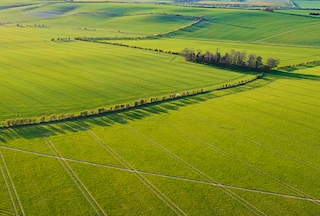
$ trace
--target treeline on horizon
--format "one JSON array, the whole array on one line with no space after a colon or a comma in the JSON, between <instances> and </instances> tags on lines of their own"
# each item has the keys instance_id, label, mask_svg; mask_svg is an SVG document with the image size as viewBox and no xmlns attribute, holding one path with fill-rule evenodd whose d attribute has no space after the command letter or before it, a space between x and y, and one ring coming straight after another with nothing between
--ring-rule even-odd
<instances>
[{"instance_id":1,"label":"treeline on horizon","mask_svg":"<svg viewBox=\"0 0 320 216\"><path fill-rule=\"evenodd\" d=\"M185 58L186 61L217 66L229 67L241 69L248 69L258 71L266 72L273 68L277 67L280 61L276 58L268 58L266 64L263 63L262 58L263 57L252 54L247 55L246 51L241 51L243 52L232 50L224 55L223 56L220 52L218 48L215 53L207 51L204 53L201 52L201 50L194 51L194 49L185 48L181 53Z\"/></svg>"}]
</instances>

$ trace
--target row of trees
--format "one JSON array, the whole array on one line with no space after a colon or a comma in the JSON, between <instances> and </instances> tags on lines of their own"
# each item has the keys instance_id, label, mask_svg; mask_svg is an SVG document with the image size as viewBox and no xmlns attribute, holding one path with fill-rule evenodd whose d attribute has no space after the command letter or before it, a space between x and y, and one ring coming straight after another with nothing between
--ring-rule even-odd
<instances>
[{"instance_id":1,"label":"row of trees","mask_svg":"<svg viewBox=\"0 0 320 216\"><path fill-rule=\"evenodd\" d=\"M210 53L212 52L207 51L203 53L199 50L195 52L194 49L185 48L182 52L182 55L186 58L184 60L193 62L206 64L218 66L228 66L242 68L247 68L260 71L268 71L272 68L276 67L279 63L279 59L272 58L268 58L266 66L262 61L262 57L254 54L249 54L248 57L245 50L241 52L233 50L229 53L227 52L224 56L220 52L218 48L215 53Z\"/></svg>"},{"instance_id":2,"label":"row of trees","mask_svg":"<svg viewBox=\"0 0 320 216\"><path fill-rule=\"evenodd\" d=\"M65 114L53 114L49 116L34 117L24 118L9 119L1 122L1 128L7 128L21 126L30 125L45 124L53 122L57 122L61 121L72 120L89 116L93 116L100 115L107 113L117 112L120 111L133 109L144 106L165 101L177 99L177 98L200 94L207 92L209 92L201 88L200 90L188 92L188 91L181 93L172 94L168 96L164 96L160 98L154 97L150 98L149 100L145 99L140 99L136 101L132 104L121 104L113 106L106 108L105 107L92 110L81 111L80 113L75 114L71 113Z\"/></svg>"},{"instance_id":3,"label":"row of trees","mask_svg":"<svg viewBox=\"0 0 320 216\"><path fill-rule=\"evenodd\" d=\"M52 38L51 41L56 41L54 40L59 41L71 41L70 37L63 37L65 38L61 37L56 38L58 39Z\"/></svg>"},{"instance_id":4,"label":"row of trees","mask_svg":"<svg viewBox=\"0 0 320 216\"><path fill-rule=\"evenodd\" d=\"M75 40L87 41L91 41L96 42L100 40L110 40L117 39L115 40L122 39L146 39L158 37L162 37L175 32L184 30L192 26L197 24L204 19L204 18L200 16L198 17L192 17L196 19L195 20L188 24L177 29L174 29L164 33L160 33L152 35L141 36L135 37L125 36L105 37L85 37L87 36L79 37L75 37ZM120 33L120 30L117 31ZM179 16L181 15L177 15L175 16ZM122 33L124 33L123 31ZM86 31L86 28L85 29Z\"/></svg>"}]
</instances>

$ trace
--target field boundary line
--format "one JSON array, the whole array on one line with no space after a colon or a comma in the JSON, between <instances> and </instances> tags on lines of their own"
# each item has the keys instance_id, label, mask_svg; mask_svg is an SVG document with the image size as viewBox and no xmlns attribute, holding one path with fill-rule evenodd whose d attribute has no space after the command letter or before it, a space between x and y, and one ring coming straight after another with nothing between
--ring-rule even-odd
<instances>
[{"instance_id":1,"label":"field boundary line","mask_svg":"<svg viewBox=\"0 0 320 216\"><path fill-rule=\"evenodd\" d=\"M76 174L65 160L60 153L53 144L52 141L46 138L44 138L45 140L45 142L49 148L56 156L60 164L63 168L65 171L73 181L83 195L94 210L97 214L97 215L101 215L101 213L105 216L107 215L93 196L90 192L82 182Z\"/></svg>"},{"instance_id":2,"label":"field boundary line","mask_svg":"<svg viewBox=\"0 0 320 216\"><path fill-rule=\"evenodd\" d=\"M88 131L89 135L102 147L109 153L124 166L128 169L133 171L132 173L137 177L140 182L144 185L154 194L163 202L173 211L178 215L187 215L182 209L171 200L153 184L142 175L134 169L132 165L130 164L116 152L105 142L98 136L93 132L92 131Z\"/></svg>"},{"instance_id":3,"label":"field boundary line","mask_svg":"<svg viewBox=\"0 0 320 216\"><path fill-rule=\"evenodd\" d=\"M128 128L135 133L140 136L147 141L147 142L165 152L171 157L186 166L193 171L205 178L217 184L221 185L220 183L213 179L205 173L195 167L191 164L181 158L153 140L141 132L129 126L126 127ZM221 190L227 195L235 200L253 213L257 215L266 215L266 214L246 200L227 188L220 187Z\"/></svg>"},{"instance_id":4,"label":"field boundary line","mask_svg":"<svg viewBox=\"0 0 320 216\"><path fill-rule=\"evenodd\" d=\"M257 168L256 168L252 165L247 163L236 157L231 155L228 153L201 139L192 135L191 135L179 128L173 127L174 128L179 131L183 133L187 136L195 140L204 144L210 148L228 156L236 160L245 165L250 167L256 171L257 172L269 177L282 185L287 188L298 193L299 194L307 197L311 199L312 200L317 200L316 198L311 196L300 190L279 180L273 176ZM193 116L193 118L197 119L203 122L206 122L215 127L225 131L228 133L241 138L251 143L257 144L258 145L264 147L264 145L257 142L244 137L236 133L223 128L221 128L215 124L212 123L204 120L200 120L202 119L193 115L189 114L189 116ZM274 150L274 154L278 151Z\"/></svg>"},{"instance_id":5,"label":"field boundary line","mask_svg":"<svg viewBox=\"0 0 320 216\"><path fill-rule=\"evenodd\" d=\"M4 158L2 153L0 149L0 155L3 166L4 169L6 173L8 178L11 185L11 187L14 193L15 197L17 201L17 203L21 212L21 216L22 215L24 216L25 214L24 210L18 195L17 191L15 187L9 171ZM18 212L16 206L15 208L16 212Z\"/></svg>"},{"instance_id":6,"label":"field boundary line","mask_svg":"<svg viewBox=\"0 0 320 216\"><path fill-rule=\"evenodd\" d=\"M266 194L271 195L283 197L294 199L298 199L302 200L319 202L320 204L320 200L316 199L317 200L305 197L296 196L288 194L283 194L275 192L256 189L247 188L243 187L224 184L220 184L212 182L195 179L176 176L153 172L140 170L137 170L124 167L120 167L106 164L102 164L94 162L87 161L70 158L53 156L41 153L37 153L29 151L19 150L21 149L12 148L8 147L10 148L4 148L12 151L16 151L24 153L33 154L40 156L49 158L69 161L88 165L93 166L103 167L108 169L112 169L121 171L130 172L134 172L139 173L144 175L148 175L174 179L184 181L192 182L196 183L205 184L217 187L224 187L239 190L249 191L250 192ZM0 146L1 149L4 146Z\"/></svg>"}]
</instances>

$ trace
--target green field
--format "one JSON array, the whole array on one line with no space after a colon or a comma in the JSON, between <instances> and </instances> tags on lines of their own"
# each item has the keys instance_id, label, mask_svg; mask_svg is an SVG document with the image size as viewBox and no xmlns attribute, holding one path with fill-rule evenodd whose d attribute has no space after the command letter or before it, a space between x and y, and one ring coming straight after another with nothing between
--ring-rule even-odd
<instances>
[{"instance_id":1,"label":"green field","mask_svg":"<svg viewBox=\"0 0 320 216\"><path fill-rule=\"evenodd\" d=\"M186 62L183 57L168 52L180 52L185 48L215 52L217 48L223 53L234 50L262 56L264 61L271 57L280 59L280 66L293 66L288 69L274 70L259 79L244 85L128 110L75 120L45 124L0 129L0 215L300 215L317 215L320 211L320 147L319 143L320 63L297 64L320 60L318 35L320 30L319 19L308 16L308 11L276 11L272 13L258 10L247 10L200 8L187 6L125 3L50 3L37 1L23 1L33 5L0 9L0 72L2 83L0 90L0 122L10 119L65 114L129 103L139 100L202 89L211 90L226 84L251 79L259 73L246 69L238 70ZM96 42L74 40L75 37L95 38ZM21 1L2 1L0 5L14 5ZM116 43L129 46L110 45L103 42ZM203 18L199 23L193 24L199 17Z\"/></svg>"},{"instance_id":2,"label":"green field","mask_svg":"<svg viewBox=\"0 0 320 216\"><path fill-rule=\"evenodd\" d=\"M311 198L317 199L320 192L318 183L319 173L319 151L318 134L320 129L318 123L320 117L317 112L320 99L315 92L319 92L319 67L300 69L288 75L281 72L247 86L209 94L124 113L111 115L86 121L77 121L68 123L14 130L6 130L1 133L2 144L1 149L17 191L24 210L27 215L37 214L39 207L49 214L58 214L62 207L66 213L76 210L93 214L101 209L107 214L117 215L132 214L136 215L147 214L175 214L177 207L185 213L190 215L209 214L229 215L235 212L242 215L260 212L270 215L284 214L313 215L319 211L319 200L310 201ZM64 190L63 187L68 187L68 197L64 193L54 194L48 191ZM9 200L5 209L13 211ZM49 200L54 195L59 202ZM46 183L42 179L42 175L46 175ZM29 197L34 197L30 206ZM66 204L75 201L77 205ZM41 164L45 164L45 174ZM224 187L214 185L223 183Z\"/></svg>"},{"instance_id":3,"label":"green field","mask_svg":"<svg viewBox=\"0 0 320 216\"><path fill-rule=\"evenodd\" d=\"M301 8L314 8L319 9L320 7L320 2L315 0L296 0L292 1L294 2Z\"/></svg>"}]
</instances>

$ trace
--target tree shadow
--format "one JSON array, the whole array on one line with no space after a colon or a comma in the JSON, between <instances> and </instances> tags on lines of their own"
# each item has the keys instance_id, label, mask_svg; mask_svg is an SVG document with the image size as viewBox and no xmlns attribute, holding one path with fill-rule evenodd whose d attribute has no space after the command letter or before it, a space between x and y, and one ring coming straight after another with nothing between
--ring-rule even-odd
<instances>
[{"instance_id":1,"label":"tree shadow","mask_svg":"<svg viewBox=\"0 0 320 216\"><path fill-rule=\"evenodd\" d=\"M71 121L54 122L50 124L38 125L23 126L15 128L1 129L0 132L0 142L5 143L13 140L18 138L27 139L29 140L39 138L65 134L70 133L74 133L82 131L86 131L90 130L95 127L111 127L115 125L120 125L127 124L131 121L136 121L141 120L148 117L156 115L167 115L173 111L178 111L182 107L188 106L194 104L200 103L212 98L216 98L216 96L211 96L215 93L206 93L208 94L197 95L185 98L159 103L152 104L134 109L112 113L108 113L100 116L87 117L83 119L75 119Z\"/></svg>"},{"instance_id":2,"label":"tree shadow","mask_svg":"<svg viewBox=\"0 0 320 216\"><path fill-rule=\"evenodd\" d=\"M294 70L290 71L272 71L273 74L276 75L280 76L287 79L292 79L309 80L316 80L316 81L320 80L320 76L318 75L310 74L306 74L298 73ZM301 68L296 68L296 70L299 69Z\"/></svg>"},{"instance_id":3,"label":"tree shadow","mask_svg":"<svg viewBox=\"0 0 320 216\"><path fill-rule=\"evenodd\" d=\"M140 107L123 110L119 110L115 112L109 112L94 116L88 116L71 120L60 121L38 125L21 126L14 128L0 129L0 142L5 143L19 138L22 139L32 139L41 138L45 136L51 136L91 130L92 128L99 127L112 127L116 125L122 125L130 123L132 121L138 121L151 116L158 115L168 115L173 112L179 111L179 109L185 107L205 102L205 101L222 97L255 88L262 84L256 84L252 85L245 85L224 90L217 90L196 95L188 96L165 101L160 101ZM287 75L287 72L276 71L276 73ZM260 80L267 80L270 76L266 76ZM270 81L265 81L268 83L274 80L270 78ZM298 76L293 74L292 74L292 76Z\"/></svg>"}]
</instances>

